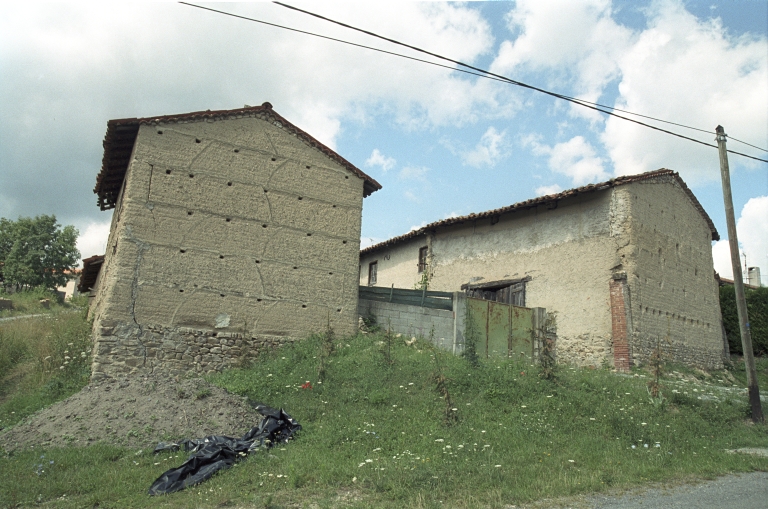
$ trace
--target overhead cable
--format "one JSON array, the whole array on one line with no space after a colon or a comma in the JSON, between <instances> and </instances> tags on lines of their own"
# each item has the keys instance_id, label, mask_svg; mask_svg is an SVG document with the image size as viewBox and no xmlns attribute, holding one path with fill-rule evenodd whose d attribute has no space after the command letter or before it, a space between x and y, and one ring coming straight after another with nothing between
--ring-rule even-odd
<instances>
[{"instance_id":1,"label":"overhead cable","mask_svg":"<svg viewBox=\"0 0 768 509\"><path fill-rule=\"evenodd\" d=\"M370 50L460 72L515 85L568 101L593 110L641 125L655 130L710 147L717 148L717 146L709 143L616 114L603 108L609 108L619 111L623 111L617 109L549 91L454 60L395 40L324 17L320 15L278 2L273 2L284 7L304 13L381 39L465 67L472 70L460 69L455 67L365 45L261 20L182 1L181 4L244 20L316 37L352 46ZM711 132L638 114L628 112L626 113L709 133ZM762 159L735 151L729 149L728 152L745 157L768 163L768 160Z\"/></svg>"},{"instance_id":2,"label":"overhead cable","mask_svg":"<svg viewBox=\"0 0 768 509\"><path fill-rule=\"evenodd\" d=\"M401 46L450 62L521 87L526 88L558 98L610 115L656 130L715 148L717 146L632 119L621 116L601 108L608 108L612 110L634 115L645 118L690 129L715 134L711 131L684 125L599 104L553 92L521 82L512 79L423 49L397 40L386 37L364 29L360 28L275 0L274 4L309 15L322 20ZM768 163L768 161L734 151L728 150L729 152ZM767 152L768 150L743 142L734 138L729 138Z\"/></svg>"}]
</instances>

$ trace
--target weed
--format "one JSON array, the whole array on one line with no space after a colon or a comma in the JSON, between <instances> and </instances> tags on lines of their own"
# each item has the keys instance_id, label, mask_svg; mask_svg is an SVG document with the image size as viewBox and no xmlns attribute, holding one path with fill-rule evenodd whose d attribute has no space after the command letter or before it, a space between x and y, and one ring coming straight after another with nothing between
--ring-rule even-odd
<instances>
[{"instance_id":1,"label":"weed","mask_svg":"<svg viewBox=\"0 0 768 509\"><path fill-rule=\"evenodd\" d=\"M477 350L477 345L480 338L480 332L472 314L471 308L467 301L465 322L464 341L464 347L461 355L468 361L471 366L478 367L480 360Z\"/></svg>"},{"instance_id":2,"label":"weed","mask_svg":"<svg viewBox=\"0 0 768 509\"><path fill-rule=\"evenodd\" d=\"M204 388L200 390L195 394L195 400L201 400L206 398L210 396L211 392L209 388Z\"/></svg>"},{"instance_id":3,"label":"weed","mask_svg":"<svg viewBox=\"0 0 768 509\"><path fill-rule=\"evenodd\" d=\"M317 374L319 383L323 383L325 381L327 374L327 366L326 366L334 352L335 348L335 333L330 324L330 315L329 313L326 330L320 338L320 344L319 361Z\"/></svg>"}]
</instances>

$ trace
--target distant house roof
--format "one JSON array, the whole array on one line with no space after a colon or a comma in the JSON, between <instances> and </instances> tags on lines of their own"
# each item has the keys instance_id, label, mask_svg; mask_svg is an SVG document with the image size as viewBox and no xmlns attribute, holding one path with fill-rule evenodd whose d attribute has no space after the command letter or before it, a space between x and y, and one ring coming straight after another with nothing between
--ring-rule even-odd
<instances>
[{"instance_id":1,"label":"distant house roof","mask_svg":"<svg viewBox=\"0 0 768 509\"><path fill-rule=\"evenodd\" d=\"M366 248L361 250L361 254L367 254L402 242L422 235L431 230L441 227L497 216L502 214L536 207L543 204L552 203L562 199L615 187L629 183L652 179L663 176L671 176L677 181L706 222L712 234L712 240L719 240L720 238L712 220L677 172L667 169L661 169L636 175L622 176L601 183L591 184L561 192L557 194L542 196L524 201L508 206L479 213L474 213L464 216L450 218L430 223L423 227Z\"/></svg>"},{"instance_id":2,"label":"distant house roof","mask_svg":"<svg viewBox=\"0 0 768 509\"><path fill-rule=\"evenodd\" d=\"M83 260L83 266L79 283L77 288L80 293L85 293L91 290L95 284L97 278L102 265L104 261L105 255L96 255Z\"/></svg>"},{"instance_id":3,"label":"distant house roof","mask_svg":"<svg viewBox=\"0 0 768 509\"><path fill-rule=\"evenodd\" d=\"M328 157L364 180L364 196L368 196L382 187L378 182L360 170L334 151L323 144L276 113L269 102L265 102L261 106L247 107L232 110L204 111L154 117L117 119L108 121L106 134L103 142L104 152L101 170L98 175L94 193L98 195L98 205L103 210L114 208L129 164L132 151L140 125L150 125L160 123L212 119L219 120L232 119L266 114L272 123L290 133L308 145L319 150Z\"/></svg>"}]
</instances>

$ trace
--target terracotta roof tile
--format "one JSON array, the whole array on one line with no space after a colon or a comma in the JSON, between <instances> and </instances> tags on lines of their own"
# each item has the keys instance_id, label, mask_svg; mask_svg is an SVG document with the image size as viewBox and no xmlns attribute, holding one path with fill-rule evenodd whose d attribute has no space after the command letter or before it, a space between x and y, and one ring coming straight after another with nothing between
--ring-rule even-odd
<instances>
[{"instance_id":1,"label":"terracotta roof tile","mask_svg":"<svg viewBox=\"0 0 768 509\"><path fill-rule=\"evenodd\" d=\"M220 120L247 117L260 117L289 132L310 146L319 150L328 157L364 180L364 196L368 196L382 187L377 181L360 170L334 151L285 119L274 111L270 103L266 102L259 106L242 108L238 109L213 111L208 110L181 114L153 117L116 119L108 121L106 134L103 142L104 152L101 171L98 175L94 193L98 195L98 204L102 210L114 208L129 164L134 144L140 125L150 125L183 121Z\"/></svg>"},{"instance_id":2,"label":"terracotta roof tile","mask_svg":"<svg viewBox=\"0 0 768 509\"><path fill-rule=\"evenodd\" d=\"M591 184L561 192L557 194L542 196L524 201L508 206L479 213L472 213L468 215L440 220L400 236L395 237L380 243L361 250L361 254L373 252L389 246L395 245L415 237L422 235L428 231L441 227L462 223L469 220L478 220L516 211L527 209L566 198L607 189L630 183L668 176L675 179L690 199L693 205L705 219L712 233L712 240L720 240L719 235L712 221L695 196L682 179L677 172L667 169L661 169L640 174L618 177L601 183Z\"/></svg>"}]
</instances>

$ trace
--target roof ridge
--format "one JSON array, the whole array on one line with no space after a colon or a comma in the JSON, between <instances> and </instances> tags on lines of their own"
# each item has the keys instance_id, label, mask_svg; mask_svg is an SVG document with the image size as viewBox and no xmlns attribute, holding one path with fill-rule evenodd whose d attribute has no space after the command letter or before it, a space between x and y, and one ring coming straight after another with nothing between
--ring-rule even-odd
<instances>
[{"instance_id":1,"label":"roof ridge","mask_svg":"<svg viewBox=\"0 0 768 509\"><path fill-rule=\"evenodd\" d=\"M634 182L642 181L661 176L671 176L677 181L694 206L704 218L710 228L713 240L719 240L719 235L712 221L698 200L676 171L664 168L633 175L622 175L600 183L590 184L562 191L556 194L545 195L515 203L511 205L478 213L472 213L465 215L436 221L402 235L394 237L361 250L361 254L369 253L385 247L390 246L421 235L427 231L439 227L443 227L461 223L467 220L475 220L534 207L548 202L555 201L585 193L607 189Z\"/></svg>"},{"instance_id":2,"label":"roof ridge","mask_svg":"<svg viewBox=\"0 0 768 509\"><path fill-rule=\"evenodd\" d=\"M222 120L264 113L273 124L295 136L307 145L318 150L326 156L364 180L364 196L368 196L383 186L340 155L274 111L271 103L265 102L259 106L246 106L242 108L227 110L209 110L150 117L114 119L107 121L107 131L103 142L104 152L101 169L97 177L94 193L98 195L98 204L102 210L113 208L122 185L129 162L130 154L134 146L139 126L181 121Z\"/></svg>"}]
</instances>

